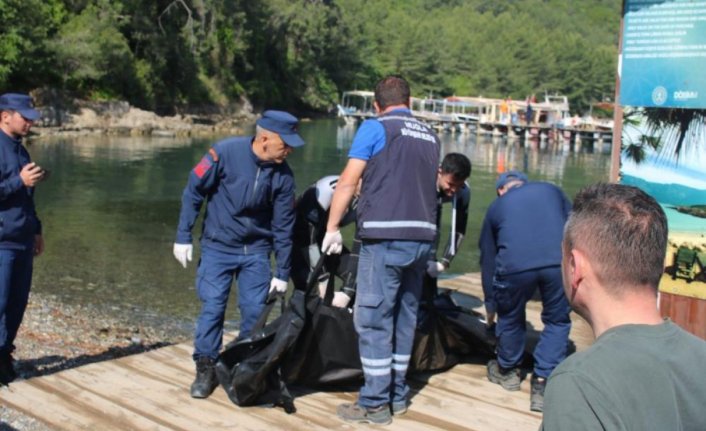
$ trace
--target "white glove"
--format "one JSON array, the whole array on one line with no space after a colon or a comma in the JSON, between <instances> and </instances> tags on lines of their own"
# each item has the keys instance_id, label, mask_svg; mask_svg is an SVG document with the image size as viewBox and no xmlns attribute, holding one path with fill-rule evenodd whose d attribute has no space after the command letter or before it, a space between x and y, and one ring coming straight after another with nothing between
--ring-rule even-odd
<instances>
[{"instance_id":1,"label":"white glove","mask_svg":"<svg viewBox=\"0 0 706 431\"><path fill-rule=\"evenodd\" d=\"M343 244L342 236L340 230L336 230L335 232L326 232L326 233L322 242L322 246L321 250L328 255L335 254L339 254L342 252Z\"/></svg>"},{"instance_id":2,"label":"white glove","mask_svg":"<svg viewBox=\"0 0 706 431\"><path fill-rule=\"evenodd\" d=\"M427 262L427 273L430 277L435 278L446 269L442 263L435 261L431 260Z\"/></svg>"},{"instance_id":3,"label":"white glove","mask_svg":"<svg viewBox=\"0 0 706 431\"><path fill-rule=\"evenodd\" d=\"M287 290L288 285L287 281L282 280L275 277L273 277L271 281L269 292L269 293L273 293L274 290L278 293L285 293Z\"/></svg>"},{"instance_id":4,"label":"white glove","mask_svg":"<svg viewBox=\"0 0 706 431\"><path fill-rule=\"evenodd\" d=\"M173 254L177 261L185 268L187 267L187 262L192 260L193 246L192 244L184 244L174 243L173 248Z\"/></svg>"},{"instance_id":5,"label":"white glove","mask_svg":"<svg viewBox=\"0 0 706 431\"><path fill-rule=\"evenodd\" d=\"M340 291L339 292L335 292L331 303L334 307L343 308L347 307L351 299L348 295Z\"/></svg>"}]
</instances>

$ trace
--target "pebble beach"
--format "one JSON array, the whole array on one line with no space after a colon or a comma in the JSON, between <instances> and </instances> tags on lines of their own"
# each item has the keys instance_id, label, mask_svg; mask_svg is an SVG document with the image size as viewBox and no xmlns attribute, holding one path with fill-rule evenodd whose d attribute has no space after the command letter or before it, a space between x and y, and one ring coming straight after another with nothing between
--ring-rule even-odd
<instances>
[{"instance_id":1,"label":"pebble beach","mask_svg":"<svg viewBox=\"0 0 706 431\"><path fill-rule=\"evenodd\" d=\"M52 295L33 292L18 335L15 342L16 348L14 354L15 368L19 375L18 380L34 378L91 363L139 353L171 344L184 342L191 339L189 325L182 321L164 319L143 321L127 314L87 305L68 305ZM0 403L0 431L18 430L23 431L44 431L53 429L19 411L11 409ZM3 391L12 390L12 382L9 387L0 387L0 401Z\"/></svg>"}]
</instances>

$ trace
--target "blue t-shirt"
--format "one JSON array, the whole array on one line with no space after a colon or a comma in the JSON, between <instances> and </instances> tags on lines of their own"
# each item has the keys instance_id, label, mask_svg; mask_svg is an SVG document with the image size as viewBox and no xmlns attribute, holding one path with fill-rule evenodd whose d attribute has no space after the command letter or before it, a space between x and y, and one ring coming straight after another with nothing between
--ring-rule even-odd
<instances>
[{"instance_id":1,"label":"blue t-shirt","mask_svg":"<svg viewBox=\"0 0 706 431\"><path fill-rule=\"evenodd\" d=\"M383 125L375 119L368 119L363 122L356 133L350 150L348 154L349 158L353 158L367 161L382 150L384 148L386 141L385 131ZM391 112L411 112L407 109L397 109Z\"/></svg>"}]
</instances>

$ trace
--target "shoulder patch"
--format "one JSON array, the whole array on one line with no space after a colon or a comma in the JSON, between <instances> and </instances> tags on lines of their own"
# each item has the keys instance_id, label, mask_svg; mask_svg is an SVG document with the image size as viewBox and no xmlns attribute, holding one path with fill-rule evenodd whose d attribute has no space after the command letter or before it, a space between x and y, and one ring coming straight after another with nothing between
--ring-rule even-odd
<instances>
[{"instance_id":1,"label":"shoulder patch","mask_svg":"<svg viewBox=\"0 0 706 431\"><path fill-rule=\"evenodd\" d=\"M204 156L201 160L193 169L194 174L199 178L199 179L203 177L206 172L211 168L212 164L210 160L208 160L208 158Z\"/></svg>"},{"instance_id":2,"label":"shoulder patch","mask_svg":"<svg viewBox=\"0 0 706 431\"><path fill-rule=\"evenodd\" d=\"M218 162L219 158L217 153L214 148L210 148L209 150L209 154L210 154L214 162Z\"/></svg>"}]
</instances>

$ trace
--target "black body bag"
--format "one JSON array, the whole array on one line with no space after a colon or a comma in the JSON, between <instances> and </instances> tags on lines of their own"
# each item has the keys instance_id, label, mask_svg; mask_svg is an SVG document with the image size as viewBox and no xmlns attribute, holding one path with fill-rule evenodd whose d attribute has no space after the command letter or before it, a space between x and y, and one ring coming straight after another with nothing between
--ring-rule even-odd
<instances>
[{"instance_id":1,"label":"black body bag","mask_svg":"<svg viewBox=\"0 0 706 431\"><path fill-rule=\"evenodd\" d=\"M280 375L280 367L285 354L296 341L304 325L305 313L305 294L301 291L294 292L282 314L270 323L265 324L278 298L284 301L283 295L269 295L262 313L248 338L229 343L219 357L215 367L218 380L232 402L240 406L247 406L267 404L282 406L287 413L295 412L293 399Z\"/></svg>"},{"instance_id":2,"label":"black body bag","mask_svg":"<svg viewBox=\"0 0 706 431\"><path fill-rule=\"evenodd\" d=\"M361 383L363 376L358 347L358 338L354 327L352 310L345 308L339 308L331 305L334 289L335 277L331 276L328 281L326 293L322 300L318 293L318 289L310 285L307 290L305 323L301 335L288 354L282 366L282 375L285 382L310 387L339 387ZM331 260L331 256L322 255L309 279L317 280L324 266L324 260ZM330 263L325 264L330 267Z\"/></svg>"},{"instance_id":3,"label":"black body bag","mask_svg":"<svg viewBox=\"0 0 706 431\"><path fill-rule=\"evenodd\" d=\"M420 303L417 325L409 372L424 372L444 370L456 365L469 355L481 353L493 356L495 347L495 340L492 334L487 331L485 322L481 320L481 315L471 310L458 306L452 299L448 290L443 290L438 294L434 285L433 294L426 294Z\"/></svg>"}]
</instances>

